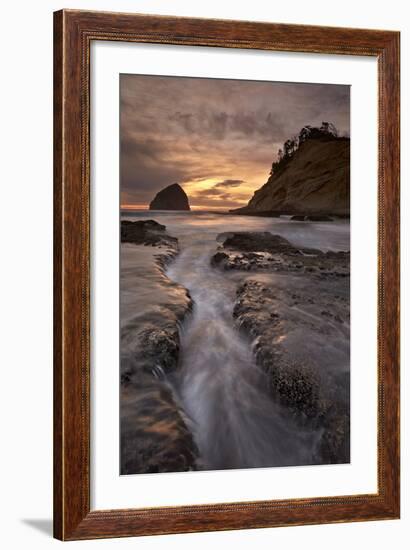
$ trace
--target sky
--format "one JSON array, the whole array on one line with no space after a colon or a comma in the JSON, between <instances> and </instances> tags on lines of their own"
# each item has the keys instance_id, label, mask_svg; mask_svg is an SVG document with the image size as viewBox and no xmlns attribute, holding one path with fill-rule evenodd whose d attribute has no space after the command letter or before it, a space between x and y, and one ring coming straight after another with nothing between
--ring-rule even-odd
<instances>
[{"instance_id":1,"label":"sky","mask_svg":"<svg viewBox=\"0 0 410 550\"><path fill-rule=\"evenodd\" d=\"M157 192L173 183L179 183L187 194L192 209L229 209L246 205L252 196L267 180L272 163L284 141L296 134L305 125L320 126L323 121L335 123L341 135L350 135L350 87L341 85L288 83L137 75L120 75L120 171L122 207L146 208Z\"/></svg>"}]
</instances>

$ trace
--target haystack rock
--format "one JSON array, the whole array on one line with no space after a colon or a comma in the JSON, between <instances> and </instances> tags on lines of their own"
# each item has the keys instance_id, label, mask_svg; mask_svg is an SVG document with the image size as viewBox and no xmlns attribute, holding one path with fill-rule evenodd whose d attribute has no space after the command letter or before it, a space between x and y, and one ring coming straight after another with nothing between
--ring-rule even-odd
<instances>
[{"instance_id":1,"label":"haystack rock","mask_svg":"<svg viewBox=\"0 0 410 550\"><path fill-rule=\"evenodd\" d=\"M174 183L157 193L155 197L150 204L149 209L152 210L166 210L189 211L190 209L188 198L182 187L178 183Z\"/></svg>"}]
</instances>

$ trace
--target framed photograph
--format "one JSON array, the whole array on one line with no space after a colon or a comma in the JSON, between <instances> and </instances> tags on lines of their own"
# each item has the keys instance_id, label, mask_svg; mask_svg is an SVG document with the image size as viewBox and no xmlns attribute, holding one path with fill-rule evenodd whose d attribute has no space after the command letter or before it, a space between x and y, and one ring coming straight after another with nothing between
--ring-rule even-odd
<instances>
[{"instance_id":1,"label":"framed photograph","mask_svg":"<svg viewBox=\"0 0 410 550\"><path fill-rule=\"evenodd\" d=\"M54 535L67 540L389 519L399 518L399 32L65 10L54 13Z\"/></svg>"}]
</instances>

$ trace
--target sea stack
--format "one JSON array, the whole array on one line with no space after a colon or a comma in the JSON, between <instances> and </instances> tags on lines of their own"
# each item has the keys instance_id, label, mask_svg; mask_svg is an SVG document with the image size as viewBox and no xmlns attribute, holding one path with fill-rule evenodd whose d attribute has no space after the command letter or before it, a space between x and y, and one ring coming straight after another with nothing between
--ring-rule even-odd
<instances>
[{"instance_id":1,"label":"sea stack","mask_svg":"<svg viewBox=\"0 0 410 550\"><path fill-rule=\"evenodd\" d=\"M151 202L149 208L151 210L166 210L185 211L189 211L190 209L188 198L182 187L178 183L174 183L159 191Z\"/></svg>"}]
</instances>

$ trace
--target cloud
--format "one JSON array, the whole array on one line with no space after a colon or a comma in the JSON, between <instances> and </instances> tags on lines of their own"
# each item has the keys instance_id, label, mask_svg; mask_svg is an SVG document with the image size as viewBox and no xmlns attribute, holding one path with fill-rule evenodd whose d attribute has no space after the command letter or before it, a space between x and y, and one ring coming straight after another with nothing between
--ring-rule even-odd
<instances>
[{"instance_id":1,"label":"cloud","mask_svg":"<svg viewBox=\"0 0 410 550\"><path fill-rule=\"evenodd\" d=\"M247 193L232 193L223 189L219 189L214 186L210 188L197 190L191 195L191 204L195 205L199 204L203 206L220 208L224 207L228 208L232 208L246 204L248 197Z\"/></svg>"},{"instance_id":2,"label":"cloud","mask_svg":"<svg viewBox=\"0 0 410 550\"><path fill-rule=\"evenodd\" d=\"M225 179L225 180L218 182L215 184L214 185L215 188L222 187L235 187L239 186L244 183L245 183L245 181L241 179Z\"/></svg>"},{"instance_id":3,"label":"cloud","mask_svg":"<svg viewBox=\"0 0 410 550\"><path fill-rule=\"evenodd\" d=\"M213 188L206 189L195 191L195 196L201 196L205 197L212 196L219 196L224 194L225 193L221 190L217 189L213 187Z\"/></svg>"},{"instance_id":4,"label":"cloud","mask_svg":"<svg viewBox=\"0 0 410 550\"><path fill-rule=\"evenodd\" d=\"M240 195L238 196L229 191L232 189L236 191L236 188L245 183L244 180L238 179L225 179L216 183L210 188L195 190L191 197L191 201L198 201L202 204L209 206L221 207L225 206L230 207L234 207L238 205L238 200L240 200ZM242 199L245 203L247 197L246 192Z\"/></svg>"},{"instance_id":5,"label":"cloud","mask_svg":"<svg viewBox=\"0 0 410 550\"><path fill-rule=\"evenodd\" d=\"M191 196L190 201L191 205L198 207L233 208L246 204L247 200L247 196L241 200L239 197L230 195L229 193L224 193L222 192L219 194L212 193L212 189L210 190L202 190L195 192L195 194ZM207 191L211 191L210 193Z\"/></svg>"},{"instance_id":6,"label":"cloud","mask_svg":"<svg viewBox=\"0 0 410 550\"><path fill-rule=\"evenodd\" d=\"M235 112L231 113L224 111L212 111L202 109L196 113L179 111L172 113L168 116L168 121L180 132L188 134L194 133L197 135L205 136L217 140L223 140L229 137L252 137L258 140L264 141L270 139L279 134L284 135L285 124L283 120L283 113L277 113L267 112L263 109L242 111L238 113Z\"/></svg>"}]
</instances>

